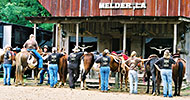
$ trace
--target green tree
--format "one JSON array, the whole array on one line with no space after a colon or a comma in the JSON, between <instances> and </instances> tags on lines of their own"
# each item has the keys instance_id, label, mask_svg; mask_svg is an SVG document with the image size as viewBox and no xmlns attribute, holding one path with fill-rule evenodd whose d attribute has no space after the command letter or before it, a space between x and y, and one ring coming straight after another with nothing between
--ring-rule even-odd
<instances>
[{"instance_id":1,"label":"green tree","mask_svg":"<svg viewBox=\"0 0 190 100\"><path fill-rule=\"evenodd\" d=\"M34 16L51 16L49 12L36 0L2 0L0 3L0 19L3 21L10 23L18 24L27 26L32 27L33 25L33 24L26 20L25 21L25 17ZM40 27L47 30L52 30L52 28L53 24L39 24L39 28Z\"/></svg>"}]
</instances>

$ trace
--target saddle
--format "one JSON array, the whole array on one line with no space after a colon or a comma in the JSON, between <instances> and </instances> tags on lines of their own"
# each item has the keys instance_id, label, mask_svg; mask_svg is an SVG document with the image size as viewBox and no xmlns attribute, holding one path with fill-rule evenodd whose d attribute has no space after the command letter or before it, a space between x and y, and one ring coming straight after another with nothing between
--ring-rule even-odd
<instances>
[{"instance_id":1,"label":"saddle","mask_svg":"<svg viewBox=\"0 0 190 100\"><path fill-rule=\"evenodd\" d=\"M31 69L35 69L38 64L38 59L34 53L35 52L29 51L27 52L29 52L29 56L27 60L28 65Z\"/></svg>"}]
</instances>

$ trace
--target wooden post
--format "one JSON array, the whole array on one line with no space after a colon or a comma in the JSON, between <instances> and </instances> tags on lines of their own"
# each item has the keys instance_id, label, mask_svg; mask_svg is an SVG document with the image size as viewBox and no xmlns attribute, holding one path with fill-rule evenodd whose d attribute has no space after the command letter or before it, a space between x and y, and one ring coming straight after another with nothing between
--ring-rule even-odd
<instances>
[{"instance_id":1,"label":"wooden post","mask_svg":"<svg viewBox=\"0 0 190 100\"><path fill-rule=\"evenodd\" d=\"M57 50L59 51L61 48L61 25L59 23L58 26L56 27L58 27L57 40Z\"/></svg>"},{"instance_id":2,"label":"wooden post","mask_svg":"<svg viewBox=\"0 0 190 100\"><path fill-rule=\"evenodd\" d=\"M79 31L79 23L77 23L76 26L76 44L77 48L78 46L79 42L78 44Z\"/></svg>"},{"instance_id":3,"label":"wooden post","mask_svg":"<svg viewBox=\"0 0 190 100\"><path fill-rule=\"evenodd\" d=\"M34 34L36 40L36 32L37 26L35 22L34 25Z\"/></svg>"},{"instance_id":4,"label":"wooden post","mask_svg":"<svg viewBox=\"0 0 190 100\"><path fill-rule=\"evenodd\" d=\"M126 24L124 24L124 28L123 37L123 53L125 53L126 47Z\"/></svg>"},{"instance_id":5,"label":"wooden post","mask_svg":"<svg viewBox=\"0 0 190 100\"><path fill-rule=\"evenodd\" d=\"M34 25L34 35L36 40L36 36L37 30L36 32L37 26L35 22ZM34 70L32 70L32 79L34 79Z\"/></svg>"},{"instance_id":6,"label":"wooden post","mask_svg":"<svg viewBox=\"0 0 190 100\"><path fill-rule=\"evenodd\" d=\"M173 47L173 54L177 53L176 52L177 40L177 24L174 24L174 34Z\"/></svg>"},{"instance_id":7,"label":"wooden post","mask_svg":"<svg viewBox=\"0 0 190 100\"><path fill-rule=\"evenodd\" d=\"M58 48L58 30L59 26L58 28L58 22L56 25L56 29L55 42L55 47Z\"/></svg>"},{"instance_id":8,"label":"wooden post","mask_svg":"<svg viewBox=\"0 0 190 100\"><path fill-rule=\"evenodd\" d=\"M186 63L186 82L190 83L190 61L189 63L190 59L190 52L186 55L186 57L185 58L187 62ZM189 40L190 36L190 28L189 29L186 31L185 36L185 41L186 39L185 46L185 50L190 51L190 45L189 46L190 42L190 38ZM190 27L190 24L189 26Z\"/></svg>"},{"instance_id":9,"label":"wooden post","mask_svg":"<svg viewBox=\"0 0 190 100\"><path fill-rule=\"evenodd\" d=\"M118 90L119 86L119 72L116 72L115 75L115 88L117 88Z\"/></svg>"}]
</instances>

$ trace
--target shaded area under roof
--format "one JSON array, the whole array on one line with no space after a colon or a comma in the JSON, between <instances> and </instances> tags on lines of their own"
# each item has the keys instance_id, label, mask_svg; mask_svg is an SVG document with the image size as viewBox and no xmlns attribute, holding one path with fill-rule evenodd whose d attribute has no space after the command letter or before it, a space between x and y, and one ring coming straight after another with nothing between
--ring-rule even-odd
<instances>
[{"instance_id":1,"label":"shaded area under roof","mask_svg":"<svg viewBox=\"0 0 190 100\"><path fill-rule=\"evenodd\" d=\"M118 22L132 24L179 24L179 23L184 21L186 22L190 22L190 18L182 16L151 16L99 16L77 17L76 16L74 17L67 16L61 17L35 17L31 16L33 17L26 17L25 16L26 20L30 20L33 23L73 23L90 22Z\"/></svg>"}]
</instances>

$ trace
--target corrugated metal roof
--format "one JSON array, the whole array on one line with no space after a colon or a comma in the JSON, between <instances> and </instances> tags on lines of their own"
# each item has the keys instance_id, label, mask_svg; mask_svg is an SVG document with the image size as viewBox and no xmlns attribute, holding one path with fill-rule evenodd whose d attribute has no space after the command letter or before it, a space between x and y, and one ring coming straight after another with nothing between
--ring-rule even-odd
<instances>
[{"instance_id":1,"label":"corrugated metal roof","mask_svg":"<svg viewBox=\"0 0 190 100\"><path fill-rule=\"evenodd\" d=\"M52 15L53 16L122 16L120 15L127 16L181 16L190 17L190 0L38 0ZM99 9L99 3L145 3L143 2L147 3L147 5L146 9Z\"/></svg>"}]
</instances>

